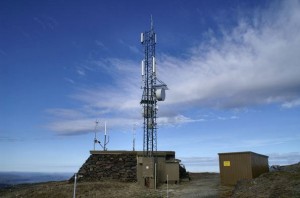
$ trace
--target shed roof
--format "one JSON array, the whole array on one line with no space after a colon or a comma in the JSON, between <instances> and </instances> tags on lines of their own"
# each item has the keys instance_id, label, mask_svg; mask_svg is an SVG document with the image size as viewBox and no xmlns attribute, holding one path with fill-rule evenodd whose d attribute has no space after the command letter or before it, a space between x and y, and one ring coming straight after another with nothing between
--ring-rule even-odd
<instances>
[{"instance_id":1,"label":"shed roof","mask_svg":"<svg viewBox=\"0 0 300 198\"><path fill-rule=\"evenodd\" d=\"M218 155L228 155L243 154L251 154L258 155L263 157L268 158L268 156L260 154L250 151L245 151L241 152L236 152L222 153L218 153Z\"/></svg>"}]
</instances>

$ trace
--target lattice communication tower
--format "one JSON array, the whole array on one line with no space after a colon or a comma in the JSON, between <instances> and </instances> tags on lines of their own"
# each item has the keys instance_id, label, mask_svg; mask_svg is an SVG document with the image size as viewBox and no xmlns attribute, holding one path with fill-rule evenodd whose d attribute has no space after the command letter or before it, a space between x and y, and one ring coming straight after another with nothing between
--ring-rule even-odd
<instances>
[{"instance_id":1,"label":"lattice communication tower","mask_svg":"<svg viewBox=\"0 0 300 198\"><path fill-rule=\"evenodd\" d=\"M157 121L156 123L157 115L157 101L164 101L165 97L165 90L168 90L167 85L158 79L156 75L157 75L156 63L155 59L156 33L154 32L153 23L151 17L151 30L141 33L141 43L144 47L144 58L142 61L142 86L143 92L141 101L143 118L144 118L143 128L144 132L143 139L143 148L144 156L153 157L153 152L157 151Z\"/></svg>"}]
</instances>

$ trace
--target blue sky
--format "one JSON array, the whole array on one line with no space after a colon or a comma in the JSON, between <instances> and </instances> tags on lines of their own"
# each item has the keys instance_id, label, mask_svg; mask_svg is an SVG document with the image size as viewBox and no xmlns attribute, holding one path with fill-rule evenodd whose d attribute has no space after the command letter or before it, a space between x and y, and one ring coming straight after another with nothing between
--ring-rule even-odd
<instances>
[{"instance_id":1,"label":"blue sky","mask_svg":"<svg viewBox=\"0 0 300 198\"><path fill-rule=\"evenodd\" d=\"M113 0L91 1L4 1L0 2L0 150L1 159L0 171L76 172L89 156L89 152L93 147L95 120L99 120L101 124L98 133L99 139L103 138L103 124L106 120L110 137L109 150L131 150L133 127L136 123L136 149L142 150L142 121L140 101L142 93L141 84L140 64L143 57L143 49L140 43L140 33L150 28L150 15L152 14L158 39L156 50L158 78L164 81L169 87L165 101L159 103L158 122L158 150L175 150L177 158L181 159L189 171L218 171L218 153L226 152L251 151L269 156L269 163L282 165L300 162L300 67L299 62L300 40L300 1L192 1L175 0L163 1L119 1Z\"/></svg>"}]
</instances>

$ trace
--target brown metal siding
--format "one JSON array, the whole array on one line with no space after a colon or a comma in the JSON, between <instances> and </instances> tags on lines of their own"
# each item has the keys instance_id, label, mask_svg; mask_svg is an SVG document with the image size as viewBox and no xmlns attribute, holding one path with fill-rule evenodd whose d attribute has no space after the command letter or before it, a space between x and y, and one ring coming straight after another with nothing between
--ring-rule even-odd
<instances>
[{"instance_id":1,"label":"brown metal siding","mask_svg":"<svg viewBox=\"0 0 300 198\"><path fill-rule=\"evenodd\" d=\"M251 157L252 163L252 178L256 178L257 177L263 173L268 172L269 170L268 162L268 158L267 156L263 156L255 153L252 153Z\"/></svg>"},{"instance_id":2,"label":"brown metal siding","mask_svg":"<svg viewBox=\"0 0 300 198\"><path fill-rule=\"evenodd\" d=\"M235 153L219 153L219 163L220 171L221 183L227 185L235 185L238 180L243 179L250 179L258 176L262 173L268 171L268 157L251 152L237 152ZM229 163L230 161L230 165L229 167Z\"/></svg>"},{"instance_id":3,"label":"brown metal siding","mask_svg":"<svg viewBox=\"0 0 300 198\"><path fill-rule=\"evenodd\" d=\"M220 172L221 180L222 184L227 184L232 185L236 184L237 180L250 178L252 177L251 164L251 159L249 154L247 153L237 153L235 154L221 154L219 158L220 162ZM230 166L224 166L224 162L230 162Z\"/></svg>"}]
</instances>

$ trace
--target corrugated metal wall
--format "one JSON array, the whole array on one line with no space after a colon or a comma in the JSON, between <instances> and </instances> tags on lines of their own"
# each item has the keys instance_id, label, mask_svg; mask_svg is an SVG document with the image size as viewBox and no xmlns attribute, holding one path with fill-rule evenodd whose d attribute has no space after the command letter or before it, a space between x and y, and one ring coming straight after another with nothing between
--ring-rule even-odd
<instances>
[{"instance_id":1,"label":"corrugated metal wall","mask_svg":"<svg viewBox=\"0 0 300 198\"><path fill-rule=\"evenodd\" d=\"M268 157L263 155L261 155L251 152L237 152L233 153L219 153L219 163L220 171L221 183L225 185L235 185L238 180L243 179L249 179L254 178L258 176L262 173L268 171Z\"/></svg>"},{"instance_id":2,"label":"corrugated metal wall","mask_svg":"<svg viewBox=\"0 0 300 198\"><path fill-rule=\"evenodd\" d=\"M253 152L251 156L252 166L252 178L256 178L257 177L263 173L267 172L269 171L268 158L269 157L261 155L254 153Z\"/></svg>"}]
</instances>

